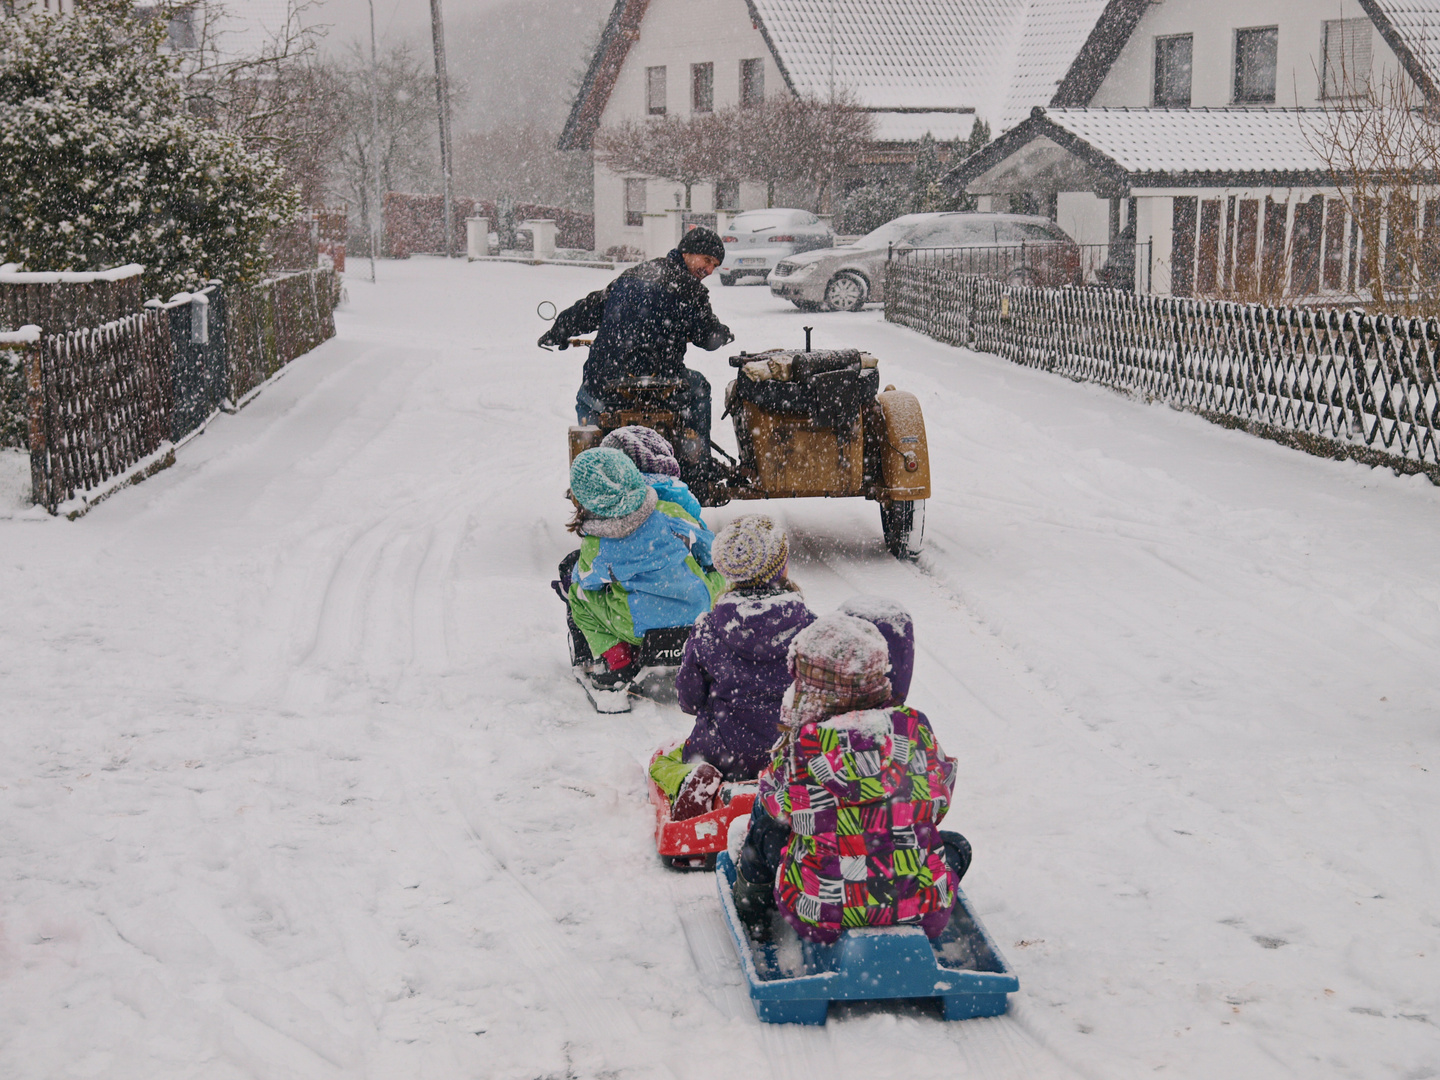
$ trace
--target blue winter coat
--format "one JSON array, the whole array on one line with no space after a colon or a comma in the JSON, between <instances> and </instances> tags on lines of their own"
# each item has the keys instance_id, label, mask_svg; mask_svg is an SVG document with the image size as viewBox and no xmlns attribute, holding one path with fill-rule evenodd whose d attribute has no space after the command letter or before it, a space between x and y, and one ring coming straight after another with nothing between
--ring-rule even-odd
<instances>
[{"instance_id":1,"label":"blue winter coat","mask_svg":"<svg viewBox=\"0 0 1440 1080\"><path fill-rule=\"evenodd\" d=\"M660 500L674 503L683 509L703 527L704 523L700 505L686 484L678 478L656 473L641 473L642 477L655 490ZM692 546L692 553L703 567L711 567L711 540L701 536Z\"/></svg>"},{"instance_id":2,"label":"blue winter coat","mask_svg":"<svg viewBox=\"0 0 1440 1080\"><path fill-rule=\"evenodd\" d=\"M691 545L701 540L710 544L714 536L675 504L658 500L651 511L637 511L625 528L638 519L632 530L618 536L586 536L575 568L570 595L572 615L596 656L619 640L638 644L649 629L691 625L698 616L708 611L725 581L717 574L704 572L691 554ZM599 519L586 527L612 530L618 519Z\"/></svg>"}]
</instances>

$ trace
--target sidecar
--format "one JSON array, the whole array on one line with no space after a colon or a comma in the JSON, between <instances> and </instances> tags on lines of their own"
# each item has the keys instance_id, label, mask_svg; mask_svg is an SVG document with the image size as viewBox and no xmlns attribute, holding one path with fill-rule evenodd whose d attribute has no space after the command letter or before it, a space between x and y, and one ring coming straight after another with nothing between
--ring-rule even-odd
<instances>
[{"instance_id":1,"label":"sidecar","mask_svg":"<svg viewBox=\"0 0 1440 1080\"><path fill-rule=\"evenodd\" d=\"M729 359L738 374L725 390L725 416L732 418L739 453L734 458L717 446L703 447L696 432L683 427L674 400L686 388L682 380L650 377L623 379L606 389L606 400L614 403L596 425L569 428L569 458L600 443L607 432L632 423L656 429L675 446L684 479L703 506L718 506L736 500L807 497L859 497L878 502L886 547L896 558L915 559L923 543L924 507L932 489L924 417L916 396L890 386L880 387L877 358L855 349L805 350L774 349L761 353L741 353Z\"/></svg>"}]
</instances>

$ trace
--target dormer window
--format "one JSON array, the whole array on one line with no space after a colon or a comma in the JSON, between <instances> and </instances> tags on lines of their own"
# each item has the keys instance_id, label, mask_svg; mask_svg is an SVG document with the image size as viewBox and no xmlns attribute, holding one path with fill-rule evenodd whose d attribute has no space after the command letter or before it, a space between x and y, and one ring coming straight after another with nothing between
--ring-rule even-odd
<instances>
[{"instance_id":1,"label":"dormer window","mask_svg":"<svg viewBox=\"0 0 1440 1080\"><path fill-rule=\"evenodd\" d=\"M1276 75L1278 40L1278 27L1236 30L1235 38L1234 103L1239 104L1274 104L1276 95Z\"/></svg>"},{"instance_id":2,"label":"dormer window","mask_svg":"<svg viewBox=\"0 0 1440 1080\"><path fill-rule=\"evenodd\" d=\"M1153 103L1155 107L1178 108L1189 108L1191 100L1193 36L1188 34L1156 38L1155 43L1155 58Z\"/></svg>"}]
</instances>

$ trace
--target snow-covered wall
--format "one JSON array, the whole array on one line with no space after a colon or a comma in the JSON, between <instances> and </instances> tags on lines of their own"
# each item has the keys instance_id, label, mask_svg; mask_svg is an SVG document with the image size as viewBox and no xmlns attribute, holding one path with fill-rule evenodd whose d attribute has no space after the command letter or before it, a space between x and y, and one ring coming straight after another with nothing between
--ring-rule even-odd
<instances>
[{"instance_id":1,"label":"snow-covered wall","mask_svg":"<svg viewBox=\"0 0 1440 1080\"><path fill-rule=\"evenodd\" d=\"M1314 107L1320 103L1324 24L1328 20L1368 18L1357 0L1205 0L1170 0L1150 5L1090 104L1096 106L1148 107L1153 105L1156 38L1193 34L1191 107L1224 107L1234 103L1235 32L1241 29L1277 26L1276 107ZM1373 26L1370 32L1374 75L1394 70L1399 65L1393 53Z\"/></svg>"},{"instance_id":2,"label":"snow-covered wall","mask_svg":"<svg viewBox=\"0 0 1440 1080\"><path fill-rule=\"evenodd\" d=\"M764 66L764 88L768 97L784 91L784 80L759 30L752 23L745 0L651 0L642 24L639 39L631 46L600 120L603 126L647 117L646 68L665 66L667 115L688 116L691 112L691 65L713 63L713 105L717 110L739 103L741 60L762 58ZM597 164L595 168L594 212L597 250L617 245L644 248L644 227L625 225L624 178ZM646 209L653 213L683 204L683 186L651 179L646 185ZM740 209L763 207L766 193L762 185L744 184L740 191ZM714 194L710 184L692 187L692 210L707 212L714 210Z\"/></svg>"}]
</instances>

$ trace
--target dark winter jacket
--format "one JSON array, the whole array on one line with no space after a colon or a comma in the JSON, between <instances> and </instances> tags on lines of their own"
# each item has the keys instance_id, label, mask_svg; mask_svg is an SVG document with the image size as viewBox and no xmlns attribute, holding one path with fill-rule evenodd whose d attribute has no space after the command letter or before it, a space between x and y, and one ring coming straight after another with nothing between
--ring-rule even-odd
<instances>
[{"instance_id":1,"label":"dark winter jacket","mask_svg":"<svg viewBox=\"0 0 1440 1080\"><path fill-rule=\"evenodd\" d=\"M703 758L718 768L726 780L753 779L769 761L769 751L778 736L781 699L791 682L786 657L795 635L816 619L797 593L772 587L723 593L712 611L699 618L687 642L675 684L681 709L697 719L685 745L684 760Z\"/></svg>"},{"instance_id":2,"label":"dark winter jacket","mask_svg":"<svg viewBox=\"0 0 1440 1080\"><path fill-rule=\"evenodd\" d=\"M677 248L664 257L632 266L603 290L595 291L559 314L544 339L563 348L570 337L599 330L584 366L582 387L601 401L605 385L621 377L645 375L683 377L686 346L691 343L712 351L734 339L727 327L715 318L704 283L689 273Z\"/></svg>"}]
</instances>

